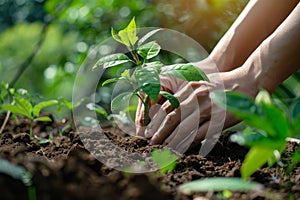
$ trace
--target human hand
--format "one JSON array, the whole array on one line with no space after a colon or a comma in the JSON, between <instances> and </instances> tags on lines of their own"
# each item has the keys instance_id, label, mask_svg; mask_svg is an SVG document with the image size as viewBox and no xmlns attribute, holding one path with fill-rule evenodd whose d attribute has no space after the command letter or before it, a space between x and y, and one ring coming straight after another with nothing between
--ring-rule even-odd
<instances>
[{"instance_id":1,"label":"human hand","mask_svg":"<svg viewBox=\"0 0 300 200\"><path fill-rule=\"evenodd\" d=\"M180 90L180 89L188 82L168 75L161 75L160 77L161 87L161 91L165 91L174 94ZM135 121L136 127L136 135L139 136L144 136L145 126L143 125L144 107L141 101L139 100L137 108ZM198 62L192 64L199 67L200 68L207 74L215 72L217 68L216 67L213 62L208 56L208 58ZM159 94L158 101L158 102L155 106L155 104L151 99L149 103L150 105L149 116L151 120L153 117L157 112L162 104L166 102L166 99L160 95ZM143 96L143 92L139 95Z\"/></svg>"},{"instance_id":2,"label":"human hand","mask_svg":"<svg viewBox=\"0 0 300 200\"><path fill-rule=\"evenodd\" d=\"M209 93L215 90L230 91L237 91L242 92L254 97L258 91L257 86L255 81L251 81L250 77L245 73L239 69L229 72L209 74L210 83L203 81L186 83L174 96L178 98L180 102L180 106L174 110L169 102L165 102L153 117L145 132L145 136L151 139L150 144L163 144L182 153L186 151L192 143L198 144L204 137L212 137L216 134L221 132L223 128L226 128L233 125L239 121L237 119L212 103L210 98Z\"/></svg>"}]
</instances>

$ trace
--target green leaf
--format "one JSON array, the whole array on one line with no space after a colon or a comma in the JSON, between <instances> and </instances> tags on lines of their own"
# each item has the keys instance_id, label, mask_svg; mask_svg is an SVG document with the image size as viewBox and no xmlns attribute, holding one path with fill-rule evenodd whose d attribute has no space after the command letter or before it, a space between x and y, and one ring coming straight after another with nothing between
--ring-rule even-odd
<instances>
[{"instance_id":1,"label":"green leaf","mask_svg":"<svg viewBox=\"0 0 300 200\"><path fill-rule=\"evenodd\" d=\"M208 77L205 74L201 69L193 65L188 63L189 64L177 64L164 67L161 72L163 74L168 74L187 81L201 81L199 80L209 81Z\"/></svg>"},{"instance_id":2,"label":"green leaf","mask_svg":"<svg viewBox=\"0 0 300 200\"><path fill-rule=\"evenodd\" d=\"M37 121L46 122L50 122L53 120L51 118L47 116L42 116L44 117L39 117L34 120Z\"/></svg>"},{"instance_id":3,"label":"green leaf","mask_svg":"<svg viewBox=\"0 0 300 200\"><path fill-rule=\"evenodd\" d=\"M245 133L246 130L245 129L243 133L240 132L235 134L230 137L231 141L238 143L240 145L252 147L253 146L269 148L280 150L281 149L283 144L285 141L285 139L274 139L266 136L258 132L253 132L246 134Z\"/></svg>"},{"instance_id":4,"label":"green leaf","mask_svg":"<svg viewBox=\"0 0 300 200\"><path fill-rule=\"evenodd\" d=\"M160 170L163 174L167 173L169 171L173 170L176 166L177 161L178 157L169 150L160 150L154 149L152 153L152 160L156 163Z\"/></svg>"},{"instance_id":5,"label":"green leaf","mask_svg":"<svg viewBox=\"0 0 300 200\"><path fill-rule=\"evenodd\" d=\"M31 111L32 113L32 106L30 102L23 98L15 97L15 101L18 106L22 109L24 109L22 110L27 113L26 114L25 116L29 117L30 119L32 115Z\"/></svg>"},{"instance_id":6,"label":"green leaf","mask_svg":"<svg viewBox=\"0 0 300 200\"><path fill-rule=\"evenodd\" d=\"M126 78L124 77L120 77L116 78L113 78L105 80L102 84L102 86L104 86L108 84L113 83L119 80L126 80Z\"/></svg>"},{"instance_id":7,"label":"green leaf","mask_svg":"<svg viewBox=\"0 0 300 200\"><path fill-rule=\"evenodd\" d=\"M141 88L143 92L145 92L156 104L158 101L158 96L160 92L160 84L156 83L147 83L145 84L144 84Z\"/></svg>"},{"instance_id":8,"label":"green leaf","mask_svg":"<svg viewBox=\"0 0 300 200\"><path fill-rule=\"evenodd\" d=\"M45 108L59 103L58 102L57 100L51 100L47 101L41 102L34 106L32 113L34 117L36 117L40 114L41 110Z\"/></svg>"},{"instance_id":9,"label":"green leaf","mask_svg":"<svg viewBox=\"0 0 300 200\"><path fill-rule=\"evenodd\" d=\"M132 96L132 92L125 92L123 93L122 93L113 99L111 103L111 109L114 110L121 108L124 104L124 102L128 101L131 97Z\"/></svg>"},{"instance_id":10,"label":"green leaf","mask_svg":"<svg viewBox=\"0 0 300 200\"><path fill-rule=\"evenodd\" d=\"M170 102L173 107L174 108L178 108L180 104L179 100L174 96L171 94L165 91L160 91L160 94Z\"/></svg>"},{"instance_id":11,"label":"green leaf","mask_svg":"<svg viewBox=\"0 0 300 200\"><path fill-rule=\"evenodd\" d=\"M291 107L291 111L292 119L296 119L297 118L300 116L300 98L297 98L296 100Z\"/></svg>"},{"instance_id":12,"label":"green leaf","mask_svg":"<svg viewBox=\"0 0 300 200\"><path fill-rule=\"evenodd\" d=\"M122 30L121 29L117 35L116 33L113 28L112 28L111 32L112 36L116 41L125 45L129 47L133 47L137 41L138 39L137 35L136 34L136 28L135 17L133 17L133 18L130 22L127 27Z\"/></svg>"},{"instance_id":13,"label":"green leaf","mask_svg":"<svg viewBox=\"0 0 300 200\"><path fill-rule=\"evenodd\" d=\"M107 116L108 114L102 106L101 108L101 106L94 103L90 103L85 106L90 110L95 111L100 114L104 116Z\"/></svg>"},{"instance_id":14,"label":"green leaf","mask_svg":"<svg viewBox=\"0 0 300 200\"><path fill-rule=\"evenodd\" d=\"M1 158L0 159L0 173L2 173L12 177L15 179L20 180L25 184L23 185L30 186L32 183L32 174L24 168L20 166L14 164L8 161Z\"/></svg>"},{"instance_id":15,"label":"green leaf","mask_svg":"<svg viewBox=\"0 0 300 200\"><path fill-rule=\"evenodd\" d=\"M300 146L298 146L298 147L294 153L292 154L291 159L292 159L290 165L288 167L287 171L290 173L299 162L300 164Z\"/></svg>"},{"instance_id":16,"label":"green leaf","mask_svg":"<svg viewBox=\"0 0 300 200\"><path fill-rule=\"evenodd\" d=\"M289 134L289 129L290 127L288 118L286 114L281 110L273 104L263 104L262 107L267 119L271 122L273 129L275 134L274 134L270 132L266 132L271 136L275 138L281 138L285 139Z\"/></svg>"},{"instance_id":17,"label":"green leaf","mask_svg":"<svg viewBox=\"0 0 300 200\"><path fill-rule=\"evenodd\" d=\"M269 94L266 90L261 90L257 95L255 99L255 103L261 105L270 105L268 106L274 105L271 98Z\"/></svg>"},{"instance_id":18,"label":"green leaf","mask_svg":"<svg viewBox=\"0 0 300 200\"><path fill-rule=\"evenodd\" d=\"M112 27L111 30L111 34L114 40L116 40L118 42L123 44L123 42L120 37Z\"/></svg>"},{"instance_id":19,"label":"green leaf","mask_svg":"<svg viewBox=\"0 0 300 200\"><path fill-rule=\"evenodd\" d=\"M250 191L260 191L263 189L263 185L259 184L259 183L247 181L239 178L216 177L215 177L213 178L209 178L198 180L183 184L179 186L179 190L183 193L188 195L192 193L192 192L196 192L217 191L222 191L226 190L235 191L245 192Z\"/></svg>"},{"instance_id":20,"label":"green leaf","mask_svg":"<svg viewBox=\"0 0 300 200\"><path fill-rule=\"evenodd\" d=\"M145 59L147 59L147 60L152 58L158 55L160 51L161 48L159 44L154 41L147 43L141 46L137 49L137 53Z\"/></svg>"},{"instance_id":21,"label":"green leaf","mask_svg":"<svg viewBox=\"0 0 300 200\"><path fill-rule=\"evenodd\" d=\"M226 92L226 93L219 91L215 91L210 93L210 97L218 106L222 107L227 110L233 114L238 118L242 120L247 124L258 129L266 131L269 135L276 136L276 132L273 127L273 125L271 121L265 117L265 114L263 113L263 109L260 105L256 105L254 101L249 97L245 95L235 92Z\"/></svg>"},{"instance_id":22,"label":"green leaf","mask_svg":"<svg viewBox=\"0 0 300 200\"><path fill-rule=\"evenodd\" d=\"M21 108L16 105L7 104L3 104L2 107L2 109L9 111L15 114L19 114L30 119L33 117L30 115Z\"/></svg>"},{"instance_id":23,"label":"green leaf","mask_svg":"<svg viewBox=\"0 0 300 200\"><path fill-rule=\"evenodd\" d=\"M94 67L91 69L94 70L97 68L102 67L105 69L107 68L116 66L124 63L132 61L126 56L127 55L120 53L116 53L118 54L114 54L103 57L100 59L98 61Z\"/></svg>"},{"instance_id":24,"label":"green leaf","mask_svg":"<svg viewBox=\"0 0 300 200\"><path fill-rule=\"evenodd\" d=\"M277 149L261 147L253 146L255 147L252 147L246 156L246 157L241 168L241 174L244 179L250 176L260 168L272 157L273 157L273 152Z\"/></svg>"},{"instance_id":25,"label":"green leaf","mask_svg":"<svg viewBox=\"0 0 300 200\"><path fill-rule=\"evenodd\" d=\"M155 103L157 103L160 90L160 80L159 75L156 69L151 67L147 68L137 68L134 73L134 75L137 81L138 85L138 87L142 89Z\"/></svg>"},{"instance_id":26,"label":"green leaf","mask_svg":"<svg viewBox=\"0 0 300 200\"><path fill-rule=\"evenodd\" d=\"M141 38L138 42L138 46L142 45L142 44L152 36L158 32L159 31L163 29L160 28L158 29L156 29L149 32Z\"/></svg>"}]
</instances>

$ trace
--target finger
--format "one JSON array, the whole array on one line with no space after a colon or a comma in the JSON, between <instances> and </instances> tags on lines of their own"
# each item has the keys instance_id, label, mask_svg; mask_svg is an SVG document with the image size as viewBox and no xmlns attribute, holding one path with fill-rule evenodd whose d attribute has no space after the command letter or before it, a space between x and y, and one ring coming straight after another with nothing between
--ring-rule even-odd
<instances>
[{"instance_id":1,"label":"finger","mask_svg":"<svg viewBox=\"0 0 300 200\"><path fill-rule=\"evenodd\" d=\"M152 134L153 136L150 142L150 144L161 144L169 135L175 128L180 121L181 117L180 116L180 108L177 109L165 116L157 131L154 133L148 131L147 134ZM155 129L150 129L150 131L154 130Z\"/></svg>"},{"instance_id":2,"label":"finger","mask_svg":"<svg viewBox=\"0 0 300 200\"><path fill-rule=\"evenodd\" d=\"M181 123L173 132L170 137L167 138L165 142L167 146L181 153L183 153L188 149L192 142L193 142L198 130L198 121L197 117L199 117L199 113L195 112L193 114L184 119Z\"/></svg>"},{"instance_id":3,"label":"finger","mask_svg":"<svg viewBox=\"0 0 300 200\"><path fill-rule=\"evenodd\" d=\"M151 112L150 118L152 116L153 116L152 118L145 131L145 136L148 138L152 137L154 134L158 129L161 125L161 124L166 117L168 115L166 114L170 112L174 109L173 108L169 102L165 102L154 115L152 113L154 112Z\"/></svg>"},{"instance_id":4,"label":"finger","mask_svg":"<svg viewBox=\"0 0 300 200\"><path fill-rule=\"evenodd\" d=\"M182 106L180 103L180 108L173 110L173 108L169 101L168 101L163 104L161 108L156 115L155 115L150 123L147 128L145 132L146 137L152 137L155 133L159 131L157 138L158 139L153 139L153 143L155 143L165 137L167 131L171 131L175 128L178 123L180 119L180 113ZM180 102L184 101L187 98L193 98L193 95L189 95L195 90L190 86L188 85L179 92L174 95L179 101ZM188 107L190 108L188 112L185 111L184 117L191 113L192 108L191 103ZM171 111L176 113L172 113L169 117L168 115Z\"/></svg>"},{"instance_id":5,"label":"finger","mask_svg":"<svg viewBox=\"0 0 300 200\"><path fill-rule=\"evenodd\" d=\"M136 130L136 135L139 136L143 136L144 134L143 119L142 121L144 113L144 109L141 101L138 102L138 106L137 108L135 120Z\"/></svg>"}]
</instances>

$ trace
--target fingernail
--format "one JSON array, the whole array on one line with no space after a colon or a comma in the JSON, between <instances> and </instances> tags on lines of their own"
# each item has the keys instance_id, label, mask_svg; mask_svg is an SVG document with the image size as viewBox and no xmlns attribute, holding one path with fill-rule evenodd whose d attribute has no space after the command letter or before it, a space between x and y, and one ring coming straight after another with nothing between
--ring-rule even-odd
<instances>
[{"instance_id":1,"label":"fingernail","mask_svg":"<svg viewBox=\"0 0 300 200\"><path fill-rule=\"evenodd\" d=\"M152 137L153 136L153 132L150 128L149 130L146 130L145 133L145 137L148 138Z\"/></svg>"}]
</instances>

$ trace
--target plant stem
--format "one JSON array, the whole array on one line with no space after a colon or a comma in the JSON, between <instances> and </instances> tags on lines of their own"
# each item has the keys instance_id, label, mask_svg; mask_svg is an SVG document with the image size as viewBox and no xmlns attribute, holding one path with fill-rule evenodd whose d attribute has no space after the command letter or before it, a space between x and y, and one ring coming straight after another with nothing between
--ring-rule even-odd
<instances>
[{"instance_id":1,"label":"plant stem","mask_svg":"<svg viewBox=\"0 0 300 200\"><path fill-rule=\"evenodd\" d=\"M150 123L149 110L150 97L147 95L146 94L145 100L143 106L144 104L144 111L143 122L143 126L146 126Z\"/></svg>"},{"instance_id":2,"label":"plant stem","mask_svg":"<svg viewBox=\"0 0 300 200\"><path fill-rule=\"evenodd\" d=\"M30 126L30 131L29 129L30 133L30 139L33 139L33 121L32 119Z\"/></svg>"},{"instance_id":3,"label":"plant stem","mask_svg":"<svg viewBox=\"0 0 300 200\"><path fill-rule=\"evenodd\" d=\"M9 119L11 113L9 110L6 114L5 120L4 121L2 125L0 131L0 135L2 133Z\"/></svg>"}]
</instances>

